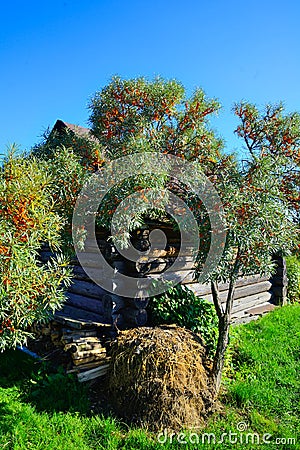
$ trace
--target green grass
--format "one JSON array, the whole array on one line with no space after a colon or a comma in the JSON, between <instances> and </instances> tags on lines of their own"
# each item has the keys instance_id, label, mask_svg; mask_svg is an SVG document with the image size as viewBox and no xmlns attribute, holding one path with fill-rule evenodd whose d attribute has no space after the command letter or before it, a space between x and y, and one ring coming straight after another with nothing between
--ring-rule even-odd
<instances>
[{"instance_id":1,"label":"green grass","mask_svg":"<svg viewBox=\"0 0 300 450\"><path fill-rule=\"evenodd\" d=\"M277 449L300 449L300 427L299 423L300 409L300 305L292 305L276 310L260 320L234 329L227 357L227 366L224 378L221 410L211 416L205 429L197 431L200 441L199 445L193 444L197 436L180 436L189 443L181 444L176 441L177 436L173 437L173 443L167 442L163 445L159 443L156 436L144 430L131 428L113 418L90 414L86 387L78 384L74 378L42 365L19 351L10 351L0 355L0 449L83 450L88 449L127 450L189 449L202 448L219 449L254 448ZM243 444L230 443L227 435L220 444L221 433L238 433L237 426L242 422L248 426L247 431L241 434L244 440L247 432L256 432L261 438L265 432L272 435L270 444ZM215 433L216 443L201 445L202 433ZM296 445L276 443L277 438L281 439L296 438Z\"/></svg>"}]
</instances>

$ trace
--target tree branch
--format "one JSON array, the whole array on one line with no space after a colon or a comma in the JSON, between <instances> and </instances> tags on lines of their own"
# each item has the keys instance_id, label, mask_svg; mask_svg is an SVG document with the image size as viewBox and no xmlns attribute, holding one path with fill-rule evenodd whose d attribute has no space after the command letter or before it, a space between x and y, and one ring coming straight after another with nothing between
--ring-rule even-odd
<instances>
[{"instance_id":1,"label":"tree branch","mask_svg":"<svg viewBox=\"0 0 300 450\"><path fill-rule=\"evenodd\" d=\"M236 280L240 267L240 262L238 258L239 258L240 254L240 250L238 250L231 278L230 279L228 292L226 302L225 316L227 316L230 320L232 310L235 285Z\"/></svg>"},{"instance_id":2,"label":"tree branch","mask_svg":"<svg viewBox=\"0 0 300 450\"><path fill-rule=\"evenodd\" d=\"M223 317L224 313L223 307L221 301L219 294L218 285L216 281L211 281L211 285L213 300L217 315L219 320Z\"/></svg>"}]
</instances>

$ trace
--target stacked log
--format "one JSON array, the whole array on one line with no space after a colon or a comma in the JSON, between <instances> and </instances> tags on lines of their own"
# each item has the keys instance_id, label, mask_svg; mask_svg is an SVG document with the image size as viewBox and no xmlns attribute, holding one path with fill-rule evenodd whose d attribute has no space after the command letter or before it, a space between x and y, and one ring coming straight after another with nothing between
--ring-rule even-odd
<instances>
[{"instance_id":1,"label":"stacked log","mask_svg":"<svg viewBox=\"0 0 300 450\"><path fill-rule=\"evenodd\" d=\"M56 359L64 360L67 373L76 373L79 381L87 381L105 375L108 370L110 358L107 353L108 345L115 336L110 329L106 329L82 322L78 322L74 321L70 323L68 319L58 317L46 325L35 325L31 331L36 335L34 350L41 354L46 359L51 359L51 355L55 354ZM60 358L58 358L58 350L60 353Z\"/></svg>"}]
</instances>

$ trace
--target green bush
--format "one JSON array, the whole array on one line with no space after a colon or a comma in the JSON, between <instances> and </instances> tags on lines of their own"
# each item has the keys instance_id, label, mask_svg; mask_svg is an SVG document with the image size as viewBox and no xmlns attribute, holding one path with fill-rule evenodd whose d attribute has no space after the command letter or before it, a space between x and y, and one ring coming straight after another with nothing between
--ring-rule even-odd
<instances>
[{"instance_id":1,"label":"green bush","mask_svg":"<svg viewBox=\"0 0 300 450\"><path fill-rule=\"evenodd\" d=\"M149 307L150 319L153 325L170 324L175 324L187 328L194 332L200 333L205 342L208 355L212 355L215 349L218 335L218 321L213 304L195 295L192 290L183 285L179 284L158 296L154 297L150 299Z\"/></svg>"},{"instance_id":2,"label":"green bush","mask_svg":"<svg viewBox=\"0 0 300 450\"><path fill-rule=\"evenodd\" d=\"M99 143L89 135L84 135L78 131L78 132L66 128L65 130L60 132L47 130L44 134L42 142L34 146L31 151L31 156L48 161L55 161L57 157L57 152L64 148L71 150L76 156L82 167L87 171L94 172L96 168L102 165L104 161L100 149Z\"/></svg>"},{"instance_id":3,"label":"green bush","mask_svg":"<svg viewBox=\"0 0 300 450\"><path fill-rule=\"evenodd\" d=\"M56 309L61 307L65 299L64 293L65 287L70 283L70 271L68 267L68 262L62 255L58 255L56 259L52 259L47 265L42 265L39 260L39 251L43 242L48 242L52 250L59 251L61 242L60 235L62 224L61 217L55 212L50 190L50 186L53 181L43 166L34 158L30 160L20 156L16 156L14 148L0 167L0 351L10 347L24 344L29 334L27 330L35 322L47 320Z\"/></svg>"},{"instance_id":4,"label":"green bush","mask_svg":"<svg viewBox=\"0 0 300 450\"><path fill-rule=\"evenodd\" d=\"M286 258L287 267L288 283L288 301L292 303L298 301L299 303L300 299L300 258L294 255Z\"/></svg>"},{"instance_id":5,"label":"green bush","mask_svg":"<svg viewBox=\"0 0 300 450\"><path fill-rule=\"evenodd\" d=\"M72 220L73 212L77 198L83 185L89 174L83 166L77 153L71 148L66 148L62 146L53 150L52 155L53 157L46 162L47 166L47 171L51 176L52 182L49 188L52 197L54 201L54 210L62 219L63 226L61 228L60 233L63 253L69 256L74 252L72 236Z\"/></svg>"}]
</instances>

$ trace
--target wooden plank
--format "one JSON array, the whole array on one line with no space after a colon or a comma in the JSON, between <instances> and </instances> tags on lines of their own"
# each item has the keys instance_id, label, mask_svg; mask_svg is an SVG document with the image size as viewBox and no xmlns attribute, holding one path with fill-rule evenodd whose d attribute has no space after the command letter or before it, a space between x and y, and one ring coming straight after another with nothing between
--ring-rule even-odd
<instances>
[{"instance_id":1,"label":"wooden plank","mask_svg":"<svg viewBox=\"0 0 300 450\"><path fill-rule=\"evenodd\" d=\"M101 299L107 292L106 290L94 283L90 281L91 282L80 280L73 280L73 282L69 288L68 287L68 291L85 297L89 297L99 299Z\"/></svg>"},{"instance_id":2,"label":"wooden plank","mask_svg":"<svg viewBox=\"0 0 300 450\"><path fill-rule=\"evenodd\" d=\"M153 257L150 255L145 255L140 257L137 261L138 264L146 264L152 262L156 262L156 261L164 263L167 262L170 264L174 263L176 261L185 262L189 262L193 260L193 255L183 256L178 257L174 256L171 256L167 258L159 257Z\"/></svg>"},{"instance_id":3,"label":"wooden plank","mask_svg":"<svg viewBox=\"0 0 300 450\"><path fill-rule=\"evenodd\" d=\"M264 315L276 308L276 307L277 306L272 303L267 302L266 304L258 306L257 313L255 311L253 307L253 313L249 313L247 310L244 314L232 319L232 325L236 325L241 324L248 323L254 320L256 320L260 318Z\"/></svg>"},{"instance_id":4,"label":"wooden plank","mask_svg":"<svg viewBox=\"0 0 300 450\"><path fill-rule=\"evenodd\" d=\"M80 265L73 265L72 268L73 275L75 279L87 281L91 281L90 277ZM95 278L99 278L99 279L105 276L105 270L103 270L95 268L89 268L89 273Z\"/></svg>"},{"instance_id":5,"label":"wooden plank","mask_svg":"<svg viewBox=\"0 0 300 450\"><path fill-rule=\"evenodd\" d=\"M103 346L102 348L89 349L89 350L78 351L72 352L72 356L73 360L79 360L85 359L91 357L96 357L97 359L98 355L100 358L103 357L103 354L107 355L106 354L106 350Z\"/></svg>"},{"instance_id":6,"label":"wooden plank","mask_svg":"<svg viewBox=\"0 0 300 450\"><path fill-rule=\"evenodd\" d=\"M136 263L136 268L137 272L147 274L152 274L164 272L165 270L173 265L175 261L175 258L149 258L148 260L144 259L140 260ZM176 258L176 262L178 271L186 270L190 270L194 268L193 258L189 256L185 256Z\"/></svg>"},{"instance_id":7,"label":"wooden plank","mask_svg":"<svg viewBox=\"0 0 300 450\"><path fill-rule=\"evenodd\" d=\"M185 247L181 249L180 246L168 245L164 250L154 249L150 249L144 254L149 258L164 258L162 259L176 258L178 257L180 252L180 257L194 257L195 253L195 248L191 246L189 247L185 246Z\"/></svg>"},{"instance_id":8,"label":"wooden plank","mask_svg":"<svg viewBox=\"0 0 300 450\"><path fill-rule=\"evenodd\" d=\"M103 309L103 305L101 300L97 300L93 298L72 293L73 292L69 292L66 294L67 300L66 304L88 311L90 311L98 314L103 315L104 311Z\"/></svg>"},{"instance_id":9,"label":"wooden plank","mask_svg":"<svg viewBox=\"0 0 300 450\"><path fill-rule=\"evenodd\" d=\"M245 317L248 313L247 311L257 306L261 306L272 303L268 299L268 297L266 297L266 301L263 301L263 298L262 298L255 304L250 307L251 306L246 307L246 308L236 312L233 314L232 315L232 319L236 318Z\"/></svg>"},{"instance_id":10,"label":"wooden plank","mask_svg":"<svg viewBox=\"0 0 300 450\"><path fill-rule=\"evenodd\" d=\"M213 303L213 301L212 294L207 294L205 295L201 295L201 298L211 303ZM225 291L224 291L220 293L221 302L224 306L225 305L227 296L227 292ZM235 299L234 297L234 302L238 300L241 302L244 300L245 302L249 301L249 297L251 298L251 296L247 296L245 297L240 297L240 299ZM261 292L263 293L255 294L256 295L264 295L269 298L271 298L272 294L271 292ZM197 292L196 295L198 295Z\"/></svg>"},{"instance_id":11,"label":"wooden plank","mask_svg":"<svg viewBox=\"0 0 300 450\"><path fill-rule=\"evenodd\" d=\"M103 325L107 325L107 323L104 319L104 317L98 314L92 312L86 311L70 306L66 305L60 310L55 313L55 320L61 319L68 322L74 322L74 324L78 324L82 326L89 325L97 325L101 326Z\"/></svg>"},{"instance_id":12,"label":"wooden plank","mask_svg":"<svg viewBox=\"0 0 300 450\"><path fill-rule=\"evenodd\" d=\"M99 349L100 352L104 347L100 339L96 337L94 338L84 338L86 337L74 340L70 340L69 342L65 344L65 350L69 350L74 353L79 351L83 351Z\"/></svg>"},{"instance_id":13,"label":"wooden plank","mask_svg":"<svg viewBox=\"0 0 300 450\"><path fill-rule=\"evenodd\" d=\"M109 364L106 364L102 365L93 369L80 373L77 375L79 383L80 382L85 382L98 378L107 374L109 369Z\"/></svg>"},{"instance_id":14,"label":"wooden plank","mask_svg":"<svg viewBox=\"0 0 300 450\"><path fill-rule=\"evenodd\" d=\"M268 281L264 281L264 278L260 278L263 280L258 282L258 278L254 284L252 278L247 280L245 279L237 280L235 292L234 299L245 297L257 293L269 290L271 287L271 283ZM202 297L212 302L211 290L210 285L197 284L195 283L187 286L187 287L193 291L197 296ZM228 283L219 285L220 295L222 301L225 301L227 296L228 290Z\"/></svg>"},{"instance_id":15,"label":"wooden plank","mask_svg":"<svg viewBox=\"0 0 300 450\"><path fill-rule=\"evenodd\" d=\"M236 288L253 285L264 281L269 281L269 277L267 276L262 277L259 275L251 275L253 276L242 277L237 279L235 284ZM227 291L229 287L229 283L220 283L219 286L219 290L222 291Z\"/></svg>"},{"instance_id":16,"label":"wooden plank","mask_svg":"<svg viewBox=\"0 0 300 450\"><path fill-rule=\"evenodd\" d=\"M256 306L271 300L272 296L273 295L269 292L265 292L263 293L255 294L250 296L238 299L233 303L232 315L234 315L240 311L247 310L252 307Z\"/></svg>"},{"instance_id":17,"label":"wooden plank","mask_svg":"<svg viewBox=\"0 0 300 450\"><path fill-rule=\"evenodd\" d=\"M82 365L76 367L77 374L79 372L81 372L86 371L90 369L102 366L104 364L109 363L109 362L111 359L111 357L106 356L102 358L104 359L103 360L99 360L92 362L84 364L80 364Z\"/></svg>"},{"instance_id":18,"label":"wooden plank","mask_svg":"<svg viewBox=\"0 0 300 450\"><path fill-rule=\"evenodd\" d=\"M184 278L184 279L181 284L188 284L194 282L193 280L193 276L194 270L188 269L184 270L179 270L175 272L168 270L168 272L164 273L164 279L169 280L178 280ZM141 284L143 279L143 278L148 279L160 279L162 275L161 273L157 274L151 273L150 275L146 275L145 277L141 277ZM137 275L138 271L127 272L129 276ZM197 282L196 280L195 283Z\"/></svg>"},{"instance_id":19,"label":"wooden plank","mask_svg":"<svg viewBox=\"0 0 300 450\"><path fill-rule=\"evenodd\" d=\"M66 339L75 339L73 340L80 339L87 339L85 338L93 339L98 339L97 336L97 330L95 329L84 329L80 331L80 333L78 333L78 331L75 330L70 328L71 329L62 328L63 338Z\"/></svg>"},{"instance_id":20,"label":"wooden plank","mask_svg":"<svg viewBox=\"0 0 300 450\"><path fill-rule=\"evenodd\" d=\"M57 311L55 314L55 317L56 321L64 325L66 325L72 327L73 329L80 330L84 327L88 326L91 328L92 328L92 324L87 324L83 322L70 317L63 314L63 312L60 316Z\"/></svg>"},{"instance_id":21,"label":"wooden plank","mask_svg":"<svg viewBox=\"0 0 300 450\"><path fill-rule=\"evenodd\" d=\"M89 363L98 361L99 362L103 359L100 354L98 357L97 355L93 355L82 359L73 359L73 364L76 366L80 366Z\"/></svg>"},{"instance_id":22,"label":"wooden plank","mask_svg":"<svg viewBox=\"0 0 300 450\"><path fill-rule=\"evenodd\" d=\"M260 315L264 313L269 312L275 309L277 306L273 304L270 303L265 305L261 305L258 307L252 308L246 311L251 316L256 315Z\"/></svg>"},{"instance_id":23,"label":"wooden plank","mask_svg":"<svg viewBox=\"0 0 300 450\"><path fill-rule=\"evenodd\" d=\"M262 281L247 286L237 287L234 294L234 299L237 299L246 297L264 292L268 292L272 286L270 282L268 281Z\"/></svg>"},{"instance_id":24,"label":"wooden plank","mask_svg":"<svg viewBox=\"0 0 300 450\"><path fill-rule=\"evenodd\" d=\"M189 269L185 270L175 272L182 278L181 284L190 284L197 283L198 281L195 277L195 270L193 269Z\"/></svg>"},{"instance_id":25,"label":"wooden plank","mask_svg":"<svg viewBox=\"0 0 300 450\"><path fill-rule=\"evenodd\" d=\"M82 252L80 253L79 253L81 264L87 267L92 267L102 269L106 268L105 267L100 257L96 253L92 253ZM79 260L75 257L71 259L71 263L74 265L79 265Z\"/></svg>"},{"instance_id":26,"label":"wooden plank","mask_svg":"<svg viewBox=\"0 0 300 450\"><path fill-rule=\"evenodd\" d=\"M82 373L94 368L98 368L103 365L108 364L111 359L111 357L104 356L103 359L98 359L98 360L83 364L82 364L75 366L71 369L66 372L67 374L70 373L75 373L77 374Z\"/></svg>"},{"instance_id":27,"label":"wooden plank","mask_svg":"<svg viewBox=\"0 0 300 450\"><path fill-rule=\"evenodd\" d=\"M101 341L96 335L96 331L95 329L95 334L94 336L82 337L81 332L84 330L81 330L80 333L69 335L63 335L61 340L62 340L63 343L69 346L74 343L74 344L79 345L84 342L88 342L95 343L101 342Z\"/></svg>"},{"instance_id":28,"label":"wooden plank","mask_svg":"<svg viewBox=\"0 0 300 450\"><path fill-rule=\"evenodd\" d=\"M211 289L210 284L202 284L193 279L194 270L186 270L173 272L169 271L163 276L167 280L175 280L180 278L185 277L182 283L195 292L199 296L211 294ZM252 276L239 278L236 282L236 288L244 286L252 285L257 283L265 281L269 281L269 276L261 277L258 275L254 275ZM227 291L230 283L219 283L219 292ZM151 274L144 277L146 278L157 279L161 278L161 274ZM141 278L141 284L143 279Z\"/></svg>"},{"instance_id":29,"label":"wooden plank","mask_svg":"<svg viewBox=\"0 0 300 450\"><path fill-rule=\"evenodd\" d=\"M191 290L199 297L205 298L206 299L210 301L212 301L211 288L209 285L205 285L197 283L196 283L186 286Z\"/></svg>"},{"instance_id":30,"label":"wooden plank","mask_svg":"<svg viewBox=\"0 0 300 450\"><path fill-rule=\"evenodd\" d=\"M260 318L262 316L257 315L249 316L248 314L248 316L240 318L234 319L232 320L231 325L234 326L235 326L248 323L254 320L256 320Z\"/></svg>"},{"instance_id":31,"label":"wooden plank","mask_svg":"<svg viewBox=\"0 0 300 450\"><path fill-rule=\"evenodd\" d=\"M101 343L92 343L89 342L85 343L80 343L82 344L74 343L70 343L65 345L64 348L65 351L69 351L74 354L78 352L85 351L97 350L101 351L101 350L103 347Z\"/></svg>"},{"instance_id":32,"label":"wooden plank","mask_svg":"<svg viewBox=\"0 0 300 450\"><path fill-rule=\"evenodd\" d=\"M244 277L238 278L235 285L236 289L241 287L248 286L262 282L266 281L270 281L269 280L268 276L262 277L258 275L252 275L254 276ZM219 290L220 292L225 291L227 291L229 287L229 283L220 283L219 286ZM204 293L211 293L210 286L211 285L205 284L204 285L200 285L204 287Z\"/></svg>"}]
</instances>

